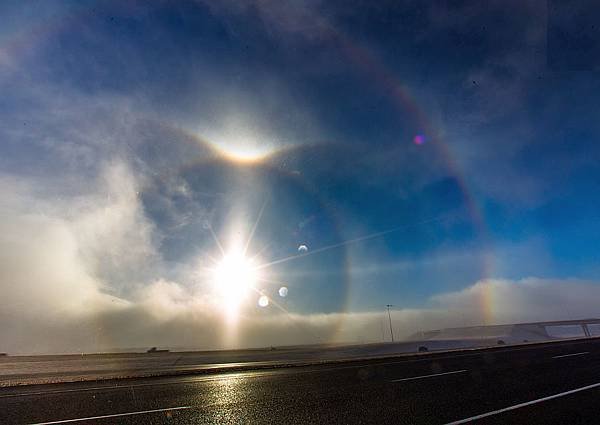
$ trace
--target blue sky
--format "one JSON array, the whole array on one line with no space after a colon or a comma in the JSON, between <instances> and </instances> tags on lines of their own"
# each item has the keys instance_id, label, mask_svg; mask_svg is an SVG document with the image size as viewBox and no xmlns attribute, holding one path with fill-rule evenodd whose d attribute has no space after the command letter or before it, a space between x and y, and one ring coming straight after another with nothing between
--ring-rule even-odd
<instances>
[{"instance_id":1,"label":"blue sky","mask_svg":"<svg viewBox=\"0 0 600 425\"><path fill-rule=\"evenodd\" d=\"M225 248L231 239L253 237L248 249L264 264L291 257L270 267L259 289L275 300L279 285L289 287L289 296L279 300L285 312L302 315L381 311L388 302L400 309L429 309L445 294L470 290L476 283L494 279L515 282L530 278L594 283L598 278L600 150L598 33L591 17L598 11L543 1L458 2L452 6L439 2L225 1L173 2L3 2L0 12L7 24L0 30L0 161L5 203L5 221L35 213L58 220L74 232L77 258L93 282L90 290L126 303L139 303L140 292L162 280L192 293L209 294L194 270L220 254L212 232ZM90 236L82 241L77 230L83 221ZM307 254L296 258L300 244L308 246ZM31 257L31 262L53 261Z\"/></svg>"}]
</instances>

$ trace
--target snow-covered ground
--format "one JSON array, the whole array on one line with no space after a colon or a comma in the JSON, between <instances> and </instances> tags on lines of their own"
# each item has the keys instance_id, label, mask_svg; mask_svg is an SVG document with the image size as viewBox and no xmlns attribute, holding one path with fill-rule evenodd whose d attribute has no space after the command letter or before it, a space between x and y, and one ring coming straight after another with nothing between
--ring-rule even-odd
<instances>
[{"instance_id":1,"label":"snow-covered ground","mask_svg":"<svg viewBox=\"0 0 600 425\"><path fill-rule=\"evenodd\" d=\"M452 328L418 333L412 336L410 341L353 345L343 345L331 346L319 345L242 350L216 351L190 351L151 353L142 352L76 355L18 356L0 356L0 386L103 379L123 377L135 377L221 370L238 370L248 368L268 368L287 365L309 364L348 359L357 359L419 352L495 346L501 344L518 344L587 336L581 323L586 322L586 329L590 336L597 335L600 327L600 320L591 319L584 321L553 322Z\"/></svg>"},{"instance_id":2,"label":"snow-covered ground","mask_svg":"<svg viewBox=\"0 0 600 425\"><path fill-rule=\"evenodd\" d=\"M212 369L229 369L234 370L252 367L272 367L381 356L418 352L420 347L427 347L428 351L487 346L498 344L495 340L485 339L470 339L468 340L434 340L340 346L319 346L287 347L271 349L223 351L150 353L95 354L85 355L12 356L0 357L0 386L116 378L121 377L146 376L183 373L193 371L206 371Z\"/></svg>"}]
</instances>

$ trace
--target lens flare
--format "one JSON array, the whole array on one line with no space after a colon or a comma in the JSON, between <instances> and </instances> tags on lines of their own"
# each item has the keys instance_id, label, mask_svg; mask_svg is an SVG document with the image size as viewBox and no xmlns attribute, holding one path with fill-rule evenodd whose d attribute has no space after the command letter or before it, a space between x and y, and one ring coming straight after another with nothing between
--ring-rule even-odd
<instances>
[{"instance_id":1,"label":"lens flare","mask_svg":"<svg viewBox=\"0 0 600 425\"><path fill-rule=\"evenodd\" d=\"M413 140L414 144L419 145L423 145L426 141L426 140L425 136L421 134L416 134L418 135L415 135Z\"/></svg>"},{"instance_id":2,"label":"lens flare","mask_svg":"<svg viewBox=\"0 0 600 425\"><path fill-rule=\"evenodd\" d=\"M259 297L258 301L258 305L263 308L268 306L269 304L269 298L265 295L263 295Z\"/></svg>"}]
</instances>

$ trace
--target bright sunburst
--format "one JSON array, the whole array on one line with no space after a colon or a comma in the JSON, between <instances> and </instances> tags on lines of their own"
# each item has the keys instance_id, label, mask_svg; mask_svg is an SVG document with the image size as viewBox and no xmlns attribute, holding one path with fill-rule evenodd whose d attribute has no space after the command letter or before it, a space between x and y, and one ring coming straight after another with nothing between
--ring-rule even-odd
<instances>
[{"instance_id":1,"label":"bright sunburst","mask_svg":"<svg viewBox=\"0 0 600 425\"><path fill-rule=\"evenodd\" d=\"M222 297L229 317L235 316L241 304L250 292L254 290L258 280L259 276L256 266L252 260L245 257L242 251L235 250L225 254L213 271L213 282L217 291Z\"/></svg>"}]
</instances>

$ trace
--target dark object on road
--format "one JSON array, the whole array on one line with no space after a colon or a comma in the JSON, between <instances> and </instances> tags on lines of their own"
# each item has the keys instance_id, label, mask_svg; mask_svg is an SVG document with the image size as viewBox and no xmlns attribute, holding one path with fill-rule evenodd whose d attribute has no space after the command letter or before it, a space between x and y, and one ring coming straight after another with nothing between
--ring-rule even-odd
<instances>
[{"instance_id":1,"label":"dark object on road","mask_svg":"<svg viewBox=\"0 0 600 425\"><path fill-rule=\"evenodd\" d=\"M147 349L147 353L158 353L169 352L169 350L167 349L157 349L157 347L153 347L148 350Z\"/></svg>"},{"instance_id":2,"label":"dark object on road","mask_svg":"<svg viewBox=\"0 0 600 425\"><path fill-rule=\"evenodd\" d=\"M2 352L0 352L0 357L2 356L6 356L9 354Z\"/></svg>"},{"instance_id":3,"label":"dark object on road","mask_svg":"<svg viewBox=\"0 0 600 425\"><path fill-rule=\"evenodd\" d=\"M419 346L418 351L421 352L427 352L428 350L429 349L425 346Z\"/></svg>"},{"instance_id":4,"label":"dark object on road","mask_svg":"<svg viewBox=\"0 0 600 425\"><path fill-rule=\"evenodd\" d=\"M497 343L499 345L504 345L506 344L504 340L498 340Z\"/></svg>"}]
</instances>

